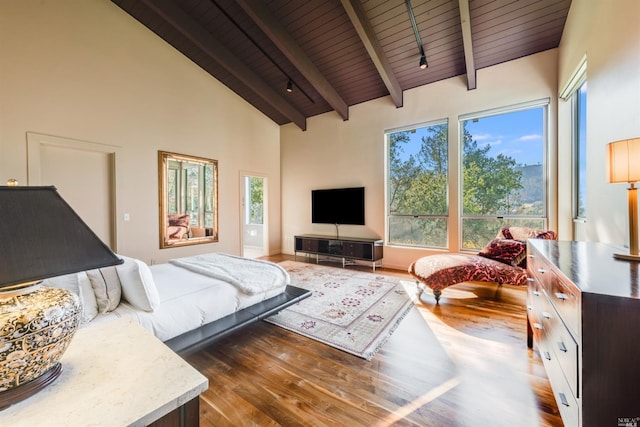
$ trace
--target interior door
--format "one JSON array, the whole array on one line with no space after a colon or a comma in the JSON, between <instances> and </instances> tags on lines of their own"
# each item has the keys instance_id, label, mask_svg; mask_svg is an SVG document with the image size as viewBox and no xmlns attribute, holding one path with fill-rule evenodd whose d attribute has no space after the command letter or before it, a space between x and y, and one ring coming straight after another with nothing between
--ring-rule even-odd
<instances>
[{"instance_id":1,"label":"interior door","mask_svg":"<svg viewBox=\"0 0 640 427\"><path fill-rule=\"evenodd\" d=\"M29 185L54 185L62 197L94 232L105 243L113 250L117 251L115 195L115 152L114 147L39 134L28 133L29 153Z\"/></svg>"}]
</instances>

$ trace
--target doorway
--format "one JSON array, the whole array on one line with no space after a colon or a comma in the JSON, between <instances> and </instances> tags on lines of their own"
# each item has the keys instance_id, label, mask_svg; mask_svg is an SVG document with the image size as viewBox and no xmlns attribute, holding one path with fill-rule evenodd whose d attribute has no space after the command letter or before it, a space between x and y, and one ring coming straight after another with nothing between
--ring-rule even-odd
<instances>
[{"instance_id":1,"label":"doorway","mask_svg":"<svg viewBox=\"0 0 640 427\"><path fill-rule=\"evenodd\" d=\"M253 174L243 174L241 177L242 184L241 207L242 216L241 221L242 226L241 235L241 255L248 258L257 258L268 254L267 241L268 232L267 227L267 196L266 191L267 177Z\"/></svg>"},{"instance_id":2,"label":"doorway","mask_svg":"<svg viewBox=\"0 0 640 427\"><path fill-rule=\"evenodd\" d=\"M101 240L113 250L117 252L116 207L115 187L116 179L115 163L119 147L31 132L27 132L28 154L28 185L54 185L63 198Z\"/></svg>"}]
</instances>

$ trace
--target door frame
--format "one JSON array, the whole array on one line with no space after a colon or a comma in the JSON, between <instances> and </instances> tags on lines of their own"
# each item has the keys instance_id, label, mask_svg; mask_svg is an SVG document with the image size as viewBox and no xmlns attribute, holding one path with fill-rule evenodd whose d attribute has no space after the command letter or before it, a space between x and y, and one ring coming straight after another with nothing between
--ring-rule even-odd
<instances>
[{"instance_id":1,"label":"door frame","mask_svg":"<svg viewBox=\"0 0 640 427\"><path fill-rule=\"evenodd\" d=\"M262 251L264 256L269 255L269 217L268 213L269 197L268 186L269 178L267 174L256 172L244 171L240 171L239 181L240 201L239 214L240 224L239 230L240 248L240 255L244 257L245 247L245 240L244 236L245 228L245 196L246 192L245 183L246 182L245 178L250 177L262 178L263 182L263 226Z\"/></svg>"},{"instance_id":2,"label":"door frame","mask_svg":"<svg viewBox=\"0 0 640 427\"><path fill-rule=\"evenodd\" d=\"M97 143L81 140L44 134L33 132L27 132L27 178L29 186L35 186L42 185L41 168L41 150L46 146L62 147L68 149L87 151L107 154L110 160L109 165L110 170L109 183L110 193L108 196L112 207L109 213L109 228L110 240L108 243L112 251L117 252L118 243L117 222L117 197L116 184L121 181L118 176L118 172L117 163L121 157L121 147Z\"/></svg>"}]
</instances>

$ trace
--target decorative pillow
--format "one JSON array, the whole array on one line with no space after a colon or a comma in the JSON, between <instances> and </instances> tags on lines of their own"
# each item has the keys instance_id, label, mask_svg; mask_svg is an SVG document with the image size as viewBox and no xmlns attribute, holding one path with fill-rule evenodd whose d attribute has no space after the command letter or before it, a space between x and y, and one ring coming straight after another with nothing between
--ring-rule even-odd
<instances>
[{"instance_id":1,"label":"decorative pillow","mask_svg":"<svg viewBox=\"0 0 640 427\"><path fill-rule=\"evenodd\" d=\"M169 215L168 216L168 225L170 226L174 226L189 227L190 223L190 218L189 214L171 214Z\"/></svg>"},{"instance_id":2,"label":"decorative pillow","mask_svg":"<svg viewBox=\"0 0 640 427\"><path fill-rule=\"evenodd\" d=\"M76 294L80 298L82 305L81 323L87 323L97 316L97 310L95 296L85 272L79 272L66 275L53 277L42 281L42 285L64 289ZM84 278L86 278L86 283L84 282Z\"/></svg>"},{"instance_id":3,"label":"decorative pillow","mask_svg":"<svg viewBox=\"0 0 640 427\"><path fill-rule=\"evenodd\" d=\"M542 239L557 240L557 235L554 231L548 230L536 229L525 227L503 227L496 237L498 240L499 238L516 240L525 241L530 238L537 238Z\"/></svg>"},{"instance_id":4,"label":"decorative pillow","mask_svg":"<svg viewBox=\"0 0 640 427\"><path fill-rule=\"evenodd\" d=\"M90 270L86 271L91 283L95 296L99 313L109 312L115 309L120 302L122 293L121 284L115 266L111 266L98 269Z\"/></svg>"},{"instance_id":5,"label":"decorative pillow","mask_svg":"<svg viewBox=\"0 0 640 427\"><path fill-rule=\"evenodd\" d=\"M96 317L98 313L98 308L96 299L89 277L85 271L77 272L78 285L83 303L83 312L84 316L83 323L88 323Z\"/></svg>"},{"instance_id":6,"label":"decorative pillow","mask_svg":"<svg viewBox=\"0 0 640 427\"><path fill-rule=\"evenodd\" d=\"M480 256L498 261L499 261L512 266L520 266L526 261L526 244L522 241L510 239L494 239L477 254Z\"/></svg>"},{"instance_id":7,"label":"decorative pillow","mask_svg":"<svg viewBox=\"0 0 640 427\"><path fill-rule=\"evenodd\" d=\"M151 312L158 308L160 301L159 295L151 272L147 264L139 260L119 255L124 261L124 263L116 266L117 271L122 289L122 294L123 298L136 308L145 311Z\"/></svg>"}]
</instances>

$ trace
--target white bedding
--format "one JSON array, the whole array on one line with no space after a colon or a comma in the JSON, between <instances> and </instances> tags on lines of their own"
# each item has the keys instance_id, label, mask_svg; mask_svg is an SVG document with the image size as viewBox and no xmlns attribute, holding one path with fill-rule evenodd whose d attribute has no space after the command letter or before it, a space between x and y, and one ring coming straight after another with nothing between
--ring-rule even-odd
<instances>
[{"instance_id":1,"label":"white bedding","mask_svg":"<svg viewBox=\"0 0 640 427\"><path fill-rule=\"evenodd\" d=\"M267 261L251 259L218 253L205 254L169 260L169 263L209 277L222 280L235 286L245 293L250 294L257 294L290 283L290 278L288 272L278 265Z\"/></svg>"},{"instance_id":2,"label":"white bedding","mask_svg":"<svg viewBox=\"0 0 640 427\"><path fill-rule=\"evenodd\" d=\"M277 286L265 291L248 294L243 292L235 286L222 280L196 273L173 264L168 263L149 266L160 298L159 308L152 312L147 312L136 309L123 300L114 311L98 316L98 318L106 319L116 317L131 317L161 340L165 341L247 307L282 293L285 289L288 281L283 281Z\"/></svg>"}]
</instances>

